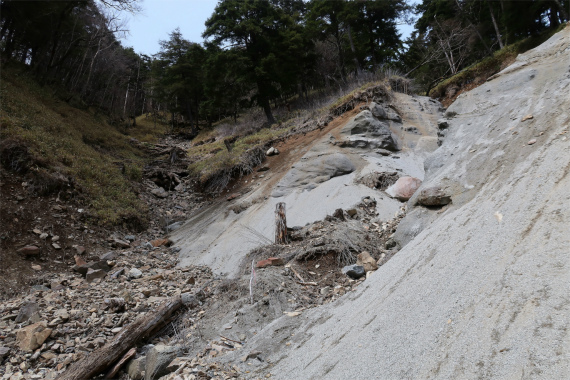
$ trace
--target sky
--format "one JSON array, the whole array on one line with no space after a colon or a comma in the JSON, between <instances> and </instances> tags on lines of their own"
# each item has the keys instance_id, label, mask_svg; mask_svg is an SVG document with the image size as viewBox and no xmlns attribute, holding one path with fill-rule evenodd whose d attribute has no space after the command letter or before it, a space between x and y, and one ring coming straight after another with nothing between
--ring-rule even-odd
<instances>
[{"instance_id":1,"label":"sky","mask_svg":"<svg viewBox=\"0 0 570 380\"><path fill-rule=\"evenodd\" d=\"M129 34L123 42L124 47L133 47L136 52L151 55L160 51L159 40L167 40L170 32L179 27L184 38L190 41L200 43L204 40L201 35L205 29L205 21L212 15L218 0L144 0L141 4L143 11L136 15L129 17L128 24Z\"/></svg>"},{"instance_id":2,"label":"sky","mask_svg":"<svg viewBox=\"0 0 570 380\"><path fill-rule=\"evenodd\" d=\"M126 16L128 20L129 35L122 41L124 46L134 48L135 52L150 55L157 53L160 49L159 40L167 40L170 32L179 27L184 38L192 42L202 43L203 39L201 35L205 29L205 21L212 15L218 0L144 0L141 5L143 10L139 14ZM403 25L399 27L404 39L414 30L412 26Z\"/></svg>"}]
</instances>

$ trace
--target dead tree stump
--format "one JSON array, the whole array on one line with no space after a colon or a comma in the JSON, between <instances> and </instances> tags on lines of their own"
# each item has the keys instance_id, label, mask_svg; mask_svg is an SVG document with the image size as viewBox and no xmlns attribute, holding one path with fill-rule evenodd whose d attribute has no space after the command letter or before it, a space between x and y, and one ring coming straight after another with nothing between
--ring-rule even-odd
<instances>
[{"instance_id":1,"label":"dead tree stump","mask_svg":"<svg viewBox=\"0 0 570 380\"><path fill-rule=\"evenodd\" d=\"M285 208L286 204L283 202L281 202L276 205L275 216L276 227L275 230L275 244L287 244L287 228Z\"/></svg>"}]
</instances>

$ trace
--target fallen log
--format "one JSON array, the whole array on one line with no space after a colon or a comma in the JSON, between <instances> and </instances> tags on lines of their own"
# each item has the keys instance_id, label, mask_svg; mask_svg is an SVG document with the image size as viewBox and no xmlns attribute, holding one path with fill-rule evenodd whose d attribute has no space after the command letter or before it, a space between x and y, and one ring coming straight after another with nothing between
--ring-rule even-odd
<instances>
[{"instance_id":1,"label":"fallen log","mask_svg":"<svg viewBox=\"0 0 570 380\"><path fill-rule=\"evenodd\" d=\"M71 365L57 380L75 380L80 379L87 380L103 372L121 358L138 342L151 336L153 332L162 327L166 324L174 312L180 308L183 304L181 296L175 296L162 303L157 310L147 313L134 321L118 333L112 341L80 360Z\"/></svg>"}]
</instances>

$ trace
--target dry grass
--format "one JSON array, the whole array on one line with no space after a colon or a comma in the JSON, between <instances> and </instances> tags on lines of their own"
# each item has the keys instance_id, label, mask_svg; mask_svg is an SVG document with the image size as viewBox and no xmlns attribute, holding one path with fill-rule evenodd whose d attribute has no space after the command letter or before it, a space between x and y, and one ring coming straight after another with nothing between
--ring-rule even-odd
<instances>
[{"instance_id":1,"label":"dry grass","mask_svg":"<svg viewBox=\"0 0 570 380\"><path fill-rule=\"evenodd\" d=\"M142 227L146 222L146 209L131 189L129 180L140 180L144 161L144 154L129 143L130 137L125 135L88 111L75 108L53 96L52 90L40 87L19 68L4 67L2 71L1 95L0 138L4 140L18 141L27 151L29 158L25 171L34 176L57 175L72 178L79 192L79 200L85 203L84 207L97 222L108 225L132 224ZM145 135L157 136L155 132L147 123L139 123L141 127L133 127L129 131L136 136Z\"/></svg>"}]
</instances>

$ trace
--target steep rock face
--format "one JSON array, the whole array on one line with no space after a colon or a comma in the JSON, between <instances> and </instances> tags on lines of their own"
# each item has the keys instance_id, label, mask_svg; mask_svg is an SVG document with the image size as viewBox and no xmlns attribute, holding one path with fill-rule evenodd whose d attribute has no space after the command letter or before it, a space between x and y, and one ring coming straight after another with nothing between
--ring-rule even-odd
<instances>
[{"instance_id":1,"label":"steep rock face","mask_svg":"<svg viewBox=\"0 0 570 380\"><path fill-rule=\"evenodd\" d=\"M461 95L449 109L449 131L441 147L426 162L426 177L420 189L437 186L452 197L452 203L435 211L419 206L406 216L407 245L385 265L379 268L356 292L322 308L311 310L294 318L284 317L275 321L253 339L246 348L262 351L273 365L252 373L253 378L271 372L272 378L333 379L349 378L418 379L469 379L473 378L506 379L570 379L570 303L567 298L570 293L570 139L570 61L570 29L566 28L539 47L520 56L514 64L475 90ZM416 226L414 213L423 215Z\"/></svg>"}]
</instances>

